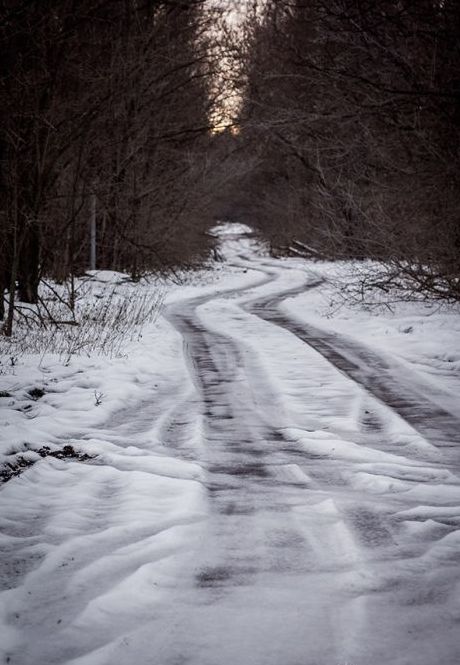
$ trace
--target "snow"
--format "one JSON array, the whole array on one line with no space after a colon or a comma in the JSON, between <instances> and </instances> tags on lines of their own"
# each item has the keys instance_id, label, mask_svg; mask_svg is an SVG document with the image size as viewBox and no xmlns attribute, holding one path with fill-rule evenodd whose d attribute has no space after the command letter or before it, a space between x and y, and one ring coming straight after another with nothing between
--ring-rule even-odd
<instances>
[{"instance_id":1,"label":"snow","mask_svg":"<svg viewBox=\"0 0 460 665\"><path fill-rule=\"evenodd\" d=\"M214 236L223 238L231 236L253 235L254 232L252 228L244 224L232 222L221 222L211 229L209 233Z\"/></svg>"},{"instance_id":2,"label":"snow","mask_svg":"<svg viewBox=\"0 0 460 665\"><path fill-rule=\"evenodd\" d=\"M459 410L458 394L460 371L460 310L458 306L446 306L437 302L423 301L405 302L397 301L385 306L380 294L374 294L371 304L356 306L341 300L336 288L353 277L353 265L324 264L314 264L314 275L326 279L321 289L312 290L283 302L283 308L300 319L327 330L343 335L349 336L374 349L392 361L399 374L407 376L412 384L416 383L419 390L429 397L458 416Z\"/></svg>"},{"instance_id":3,"label":"snow","mask_svg":"<svg viewBox=\"0 0 460 665\"><path fill-rule=\"evenodd\" d=\"M24 458L34 463L0 487L0 661L20 665L126 665L138 664L243 665L369 665L449 665L458 662L460 507L459 454L460 312L422 302L373 307L343 305L337 309L339 265L274 259L246 226L220 224L213 232L220 238L223 261L180 286L168 282L138 285L139 293L162 290L162 314L145 322L117 356L73 354L67 363L57 354L21 354L0 376L0 449L4 465ZM125 276L101 270L87 277L89 299L100 288L130 289ZM57 453L69 444L77 454L65 459L42 454L44 446ZM42 396L31 397L34 387L44 390Z\"/></svg>"}]
</instances>

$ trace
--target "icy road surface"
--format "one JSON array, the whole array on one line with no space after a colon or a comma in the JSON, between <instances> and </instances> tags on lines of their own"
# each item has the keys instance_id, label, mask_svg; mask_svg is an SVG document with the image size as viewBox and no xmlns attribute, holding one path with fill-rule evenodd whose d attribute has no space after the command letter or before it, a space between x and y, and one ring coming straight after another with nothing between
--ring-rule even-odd
<instances>
[{"instance_id":1,"label":"icy road surface","mask_svg":"<svg viewBox=\"0 0 460 665\"><path fill-rule=\"evenodd\" d=\"M447 397L444 404L424 374L403 370L387 354L340 333L309 324L306 310L295 315L295 299L322 286L322 278L246 252L232 260L244 270L237 285L174 297L164 314L179 345L165 389L121 410L101 429L79 435L100 458L93 465L44 460L2 488L1 545L7 555L12 588L0 594L3 662L13 665L418 665L453 665L460 661L460 545L460 416Z\"/></svg>"}]
</instances>

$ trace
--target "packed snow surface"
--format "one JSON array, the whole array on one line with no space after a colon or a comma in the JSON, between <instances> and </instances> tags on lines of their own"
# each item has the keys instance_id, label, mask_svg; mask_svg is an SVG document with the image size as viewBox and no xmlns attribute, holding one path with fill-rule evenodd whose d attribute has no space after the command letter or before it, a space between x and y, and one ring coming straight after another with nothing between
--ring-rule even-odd
<instances>
[{"instance_id":1,"label":"packed snow surface","mask_svg":"<svg viewBox=\"0 0 460 665\"><path fill-rule=\"evenodd\" d=\"M32 465L0 487L0 662L16 665L390 665L452 665L459 662L460 582L460 407L460 313L417 302L375 309L336 307L335 265L272 259L246 228L223 224L216 228L225 262L195 285L168 287L162 316L120 358L73 358L63 365L56 358L24 356L0 376L0 449L4 465L23 457ZM65 444L90 458L62 458L40 454L40 450L60 451ZM98 279L109 283L114 274L104 272Z\"/></svg>"}]
</instances>

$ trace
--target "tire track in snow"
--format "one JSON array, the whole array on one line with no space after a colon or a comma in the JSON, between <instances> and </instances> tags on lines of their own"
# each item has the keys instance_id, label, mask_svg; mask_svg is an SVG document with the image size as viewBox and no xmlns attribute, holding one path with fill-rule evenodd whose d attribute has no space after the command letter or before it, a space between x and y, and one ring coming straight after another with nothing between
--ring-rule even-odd
<instances>
[{"instance_id":1,"label":"tire track in snow","mask_svg":"<svg viewBox=\"0 0 460 665\"><path fill-rule=\"evenodd\" d=\"M340 579L354 560L360 557L360 548L328 488L322 488L302 471L308 456L264 417L264 376L257 376L256 362L251 358L249 378L241 340L213 330L198 317L197 309L222 293L183 301L168 309L167 318L183 336L192 376L203 403L205 449L204 456L211 510L201 552L197 558L194 576L195 619L185 635L178 627L168 633L164 648L168 663L197 648L192 635L206 632L207 642L189 662L229 664L235 658L241 662L252 652L244 653L227 621L238 622L237 615L245 616L254 631L248 638L259 655L251 656L251 663L295 664L309 650L309 663L339 660L344 631L350 634L362 628L362 616L351 612L340 622L336 606L341 586ZM314 485L315 504L305 513L302 508L310 502L307 494ZM255 630L258 621L266 635L262 641ZM254 403L254 383L262 394L258 403ZM225 293L241 296L252 286ZM276 274L269 274L258 286L276 280ZM288 616L292 626L283 625L283 616ZM183 603L180 590L174 605ZM216 660L217 640L222 655Z\"/></svg>"},{"instance_id":2,"label":"tire track in snow","mask_svg":"<svg viewBox=\"0 0 460 665\"><path fill-rule=\"evenodd\" d=\"M398 457L388 455L388 469L369 463L369 473L363 472L366 444L352 452L359 457L343 461L325 448L325 454L311 457L288 434L270 427L252 400L246 384L264 382L257 374L257 362L245 363L243 351L244 326L239 335L222 333L198 316L196 310L213 297L178 304L176 324L185 338L194 380L203 397L208 478L211 510L201 552L196 554L195 589L175 594L174 607L193 603L194 615L184 631L175 611L175 629L167 630L163 650L166 664L191 653L190 663L227 665L236 661L244 663L327 665L344 661L365 665L370 661L380 665L397 662L395 653L417 653L418 662L431 665L431 655L409 646L410 632L417 629L417 610L405 622L400 608L425 603L416 588L424 583L428 589L424 597L435 597L444 603L446 596L426 575L427 564L418 558L429 555L433 540L419 542L397 526L405 523L397 516L402 507L418 505L418 495L408 499L385 489L398 482L385 476L400 467ZM414 478L409 472L419 471L421 483L429 481L431 472L417 462L401 459L401 470L406 472L404 493ZM390 649L375 631L383 622L386 634L394 635L395 649ZM243 628L236 617L242 616L252 632L246 646L240 645ZM388 594L395 594L398 619L386 619L392 615ZM301 472L307 467L311 473L295 485L295 467ZM330 476L331 465L338 474L335 480ZM289 628L280 619L288 616ZM197 644L195 634L205 635ZM257 634L256 624L266 632ZM322 470L329 469L322 483ZM419 623L426 626L426 613ZM319 361L328 365L328 357Z\"/></svg>"},{"instance_id":3,"label":"tire track in snow","mask_svg":"<svg viewBox=\"0 0 460 665\"><path fill-rule=\"evenodd\" d=\"M460 442L460 420L451 413L430 400L415 386L409 386L395 375L395 367L377 352L351 339L304 322L300 322L281 310L280 306L284 300L299 295L312 288L320 287L323 280L314 279L302 286L284 290L280 293L252 300L243 306L246 310L271 323L287 330L316 350L340 371L364 388L371 395L389 407L431 443L447 452L451 448L459 461L457 452Z\"/></svg>"}]
</instances>

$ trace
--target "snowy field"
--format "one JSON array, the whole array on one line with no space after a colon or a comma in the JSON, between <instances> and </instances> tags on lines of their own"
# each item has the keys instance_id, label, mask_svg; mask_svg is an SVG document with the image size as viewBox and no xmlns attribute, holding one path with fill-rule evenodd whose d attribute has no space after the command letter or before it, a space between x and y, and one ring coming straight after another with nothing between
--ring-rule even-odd
<instances>
[{"instance_id":1,"label":"snowy field","mask_svg":"<svg viewBox=\"0 0 460 665\"><path fill-rule=\"evenodd\" d=\"M0 528L0 662L15 665L452 665L460 661L460 311L425 302L349 306L341 301L339 284L353 275L353 266L272 258L245 228L229 225L216 228L225 260L181 288L167 283L138 286L145 294L161 292L162 310L109 356L45 353L2 359L0 385ZM94 275L95 285L121 276Z\"/></svg>"}]
</instances>

